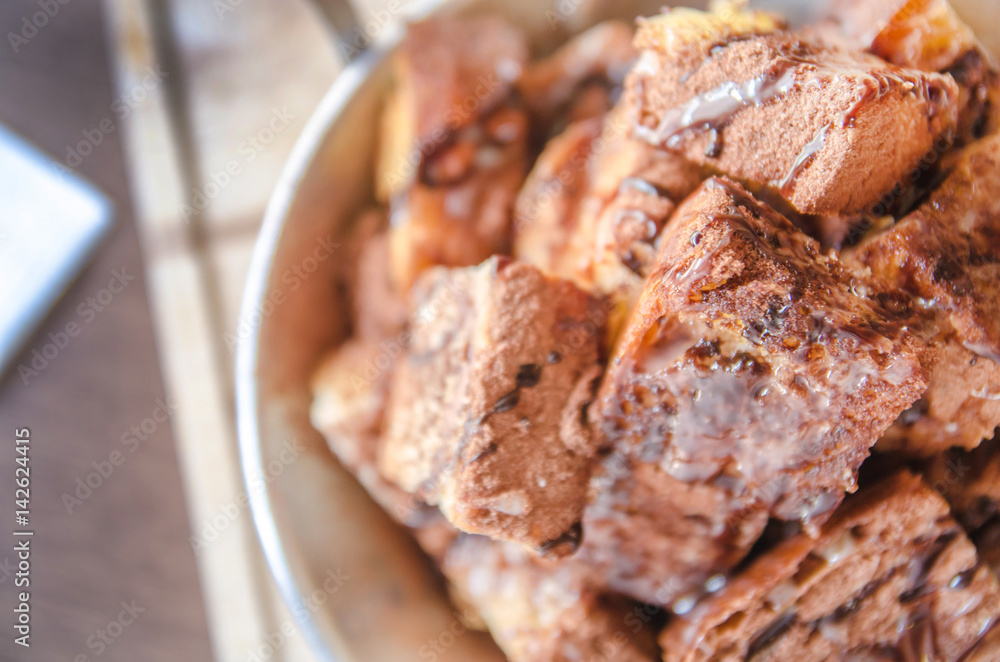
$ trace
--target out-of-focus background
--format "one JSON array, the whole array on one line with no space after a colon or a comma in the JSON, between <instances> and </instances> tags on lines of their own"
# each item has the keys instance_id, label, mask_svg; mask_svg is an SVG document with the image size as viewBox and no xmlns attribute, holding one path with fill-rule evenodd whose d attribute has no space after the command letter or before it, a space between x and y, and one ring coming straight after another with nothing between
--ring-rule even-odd
<instances>
[{"instance_id":1,"label":"out-of-focus background","mask_svg":"<svg viewBox=\"0 0 1000 662\"><path fill-rule=\"evenodd\" d=\"M114 204L114 226L52 310L21 347L0 380L0 526L4 541L0 554L0 660L142 660L311 660L310 654L279 597L259 551L239 473L233 418L232 374L239 305L252 248L268 197L301 129L342 66L342 58L319 14L307 0L5 0L0 6L0 123L38 147L63 169L93 182ZM31 428L31 649L14 645L12 629L17 558L13 548L14 429ZM374 37L406 3L364 0L354 4L366 28L359 45ZM79 331L71 337L60 336L73 323Z\"/></svg>"}]
</instances>

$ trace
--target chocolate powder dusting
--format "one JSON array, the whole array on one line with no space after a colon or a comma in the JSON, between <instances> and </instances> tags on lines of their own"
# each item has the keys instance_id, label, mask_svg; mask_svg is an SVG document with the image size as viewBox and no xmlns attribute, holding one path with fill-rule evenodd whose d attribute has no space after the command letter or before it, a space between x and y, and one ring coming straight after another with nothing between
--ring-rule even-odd
<instances>
[{"instance_id":1,"label":"chocolate powder dusting","mask_svg":"<svg viewBox=\"0 0 1000 662\"><path fill-rule=\"evenodd\" d=\"M498 18L434 17L412 25L393 57L376 166L376 207L361 214L338 287L349 293L353 336L322 361L314 381L312 419L341 463L440 567L466 627L488 630L511 662L877 660L994 662L1000 645L1000 337L1000 69L946 0L844 0L817 24L793 31L779 15L721 3L708 12L676 7L636 24L608 21L583 32L542 58L530 59L527 34Z\"/></svg>"}]
</instances>

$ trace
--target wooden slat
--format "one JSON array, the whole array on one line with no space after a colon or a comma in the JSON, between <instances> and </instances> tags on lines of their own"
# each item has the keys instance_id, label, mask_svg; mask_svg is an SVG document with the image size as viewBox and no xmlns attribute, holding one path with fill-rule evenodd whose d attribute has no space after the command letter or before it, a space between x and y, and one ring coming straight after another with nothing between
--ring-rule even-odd
<instances>
[{"instance_id":1,"label":"wooden slat","mask_svg":"<svg viewBox=\"0 0 1000 662\"><path fill-rule=\"evenodd\" d=\"M215 3L202 0L172 0L168 5L174 43L183 84L184 105L191 142L195 191L209 199L202 214L207 232L238 226L257 227L271 191L303 126L341 68L335 50L311 6L304 0L259 3L243 2L222 11L230 3Z\"/></svg>"},{"instance_id":2,"label":"wooden slat","mask_svg":"<svg viewBox=\"0 0 1000 662\"><path fill-rule=\"evenodd\" d=\"M266 591L267 582L250 516L243 508L230 517L244 490L238 470L234 430L227 399L227 375L219 368L218 333L212 322L212 288L204 261L196 243L196 233L183 214L188 188L178 147L184 143L177 131L168 94L174 73L166 69L163 82L146 89L143 99L123 121L126 155L136 208L136 220L144 250L159 352L168 390L179 409L174 424L192 529L199 536L214 520L223 531L198 553L198 559L213 639L214 658L225 661L247 660L247 651L273 630L272 611ZM110 0L105 4L111 40L117 47L113 65L120 95L140 89L147 72L165 68L154 46L152 2L144 0Z\"/></svg>"}]
</instances>

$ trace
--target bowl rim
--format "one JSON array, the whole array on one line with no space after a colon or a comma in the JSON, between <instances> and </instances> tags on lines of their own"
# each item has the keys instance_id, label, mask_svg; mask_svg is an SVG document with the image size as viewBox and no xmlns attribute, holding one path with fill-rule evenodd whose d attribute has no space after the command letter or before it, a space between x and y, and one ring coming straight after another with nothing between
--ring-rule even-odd
<instances>
[{"instance_id":1,"label":"bowl rim","mask_svg":"<svg viewBox=\"0 0 1000 662\"><path fill-rule=\"evenodd\" d=\"M308 120L296 142L268 202L260 231L255 243L240 309L240 319L252 319L250 314L266 295L278 247L301 183L309 169L313 167L327 136L373 70L378 66L401 37L402 30L394 26L387 38L373 45L342 69ZM269 489L251 489L250 478L265 474L259 424L259 392L257 378L261 323L249 325L249 332L238 341L235 365L235 401L238 451L242 481L248 497L253 523L269 569L286 604L290 607L303 602L304 595L288 562L288 541L282 537L274 516L274 506ZM313 652L331 661L337 660L315 620L299 618L297 610L292 609L294 618Z\"/></svg>"},{"instance_id":2,"label":"bowl rim","mask_svg":"<svg viewBox=\"0 0 1000 662\"><path fill-rule=\"evenodd\" d=\"M250 320L258 304L265 298L283 232L286 228L302 182L315 163L331 131L374 70L383 63L401 41L410 22L422 19L449 6L462 4L461 0L413 0L400 10L398 19L385 26L356 57L346 63L309 117L283 167L265 210L260 230L254 245L238 319ZM331 638L315 618L301 618L294 606L303 604L305 597L290 562L289 550L295 543L282 536L275 518L274 503L268 488L254 489L250 480L265 474L261 438L258 379L257 374L262 322L249 325L248 333L238 339L234 373L234 396L238 452L241 480L246 491L254 527L268 567L283 599L313 653L321 659L338 662L338 657L331 648ZM330 32L334 47L340 46L338 33ZM349 43L350 49L338 48L339 53L353 52L355 46Z\"/></svg>"},{"instance_id":3,"label":"bowl rim","mask_svg":"<svg viewBox=\"0 0 1000 662\"><path fill-rule=\"evenodd\" d=\"M356 57L346 63L309 117L283 167L268 202L253 250L239 311L239 320L250 320L267 293L282 236L288 224L301 184L315 164L329 134L374 70L379 67L401 42L409 23L443 11L482 4L477 0L411 0L400 10L396 20L385 26ZM253 488L251 480L265 474L260 417L260 392L257 374L261 349L262 319L238 338L234 368L234 397L238 453L242 485L247 494L253 525L268 567L283 599L313 653L321 660L340 662L331 644L337 639L335 633L327 632L317 619L302 618L294 606L304 604L305 596L291 560L298 542L283 535L275 517L275 503L268 488ZM332 31L333 48L337 48L338 33ZM340 53L354 52L352 43L349 49L338 48Z\"/></svg>"}]
</instances>

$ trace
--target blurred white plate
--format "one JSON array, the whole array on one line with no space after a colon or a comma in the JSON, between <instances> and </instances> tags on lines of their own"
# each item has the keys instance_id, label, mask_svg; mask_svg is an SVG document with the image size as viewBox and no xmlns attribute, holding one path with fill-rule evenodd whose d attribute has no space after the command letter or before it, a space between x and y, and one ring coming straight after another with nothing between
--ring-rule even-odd
<instances>
[{"instance_id":1,"label":"blurred white plate","mask_svg":"<svg viewBox=\"0 0 1000 662\"><path fill-rule=\"evenodd\" d=\"M56 163L6 128L0 126L0 375L4 372L23 344L86 262L98 243L108 232L112 224L112 205L104 195L78 177L63 170Z\"/></svg>"}]
</instances>

